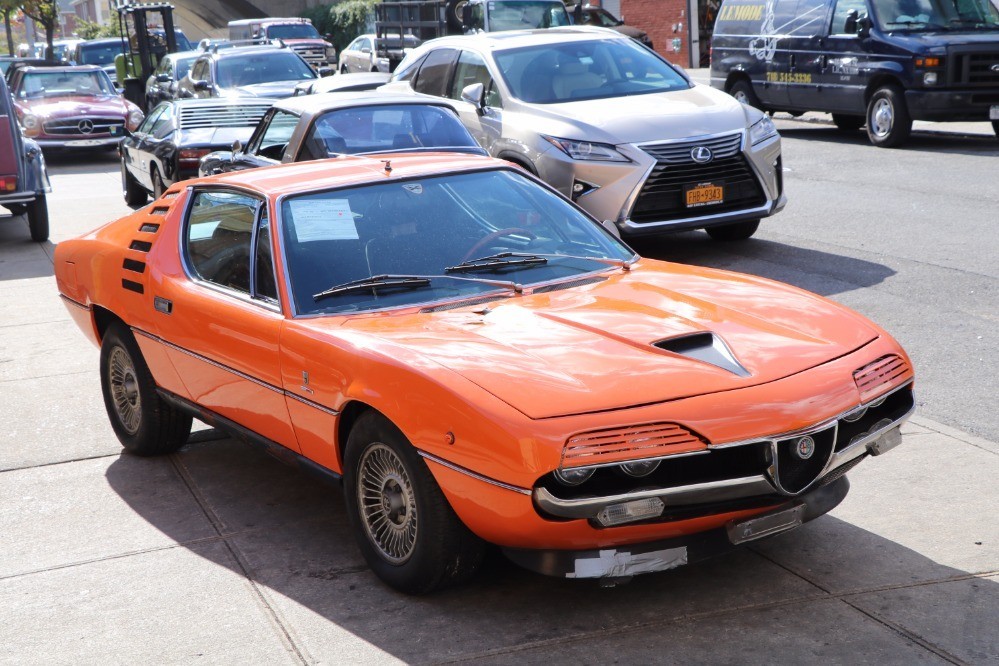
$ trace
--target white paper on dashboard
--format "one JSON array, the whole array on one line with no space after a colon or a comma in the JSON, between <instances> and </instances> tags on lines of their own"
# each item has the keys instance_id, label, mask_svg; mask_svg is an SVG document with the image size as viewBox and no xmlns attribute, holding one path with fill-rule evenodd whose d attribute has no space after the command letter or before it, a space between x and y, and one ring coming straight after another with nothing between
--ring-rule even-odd
<instances>
[{"instance_id":1,"label":"white paper on dashboard","mask_svg":"<svg viewBox=\"0 0 999 666\"><path fill-rule=\"evenodd\" d=\"M298 241L303 242L326 240L355 240L359 238L353 215L347 199L323 199L321 200L299 200L290 202L292 216Z\"/></svg>"}]
</instances>

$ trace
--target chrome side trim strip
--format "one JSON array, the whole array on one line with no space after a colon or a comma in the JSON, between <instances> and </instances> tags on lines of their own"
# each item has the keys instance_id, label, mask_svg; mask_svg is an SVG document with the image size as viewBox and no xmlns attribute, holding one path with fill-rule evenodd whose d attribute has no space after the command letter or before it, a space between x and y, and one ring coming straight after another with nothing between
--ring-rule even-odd
<instances>
[{"instance_id":1,"label":"chrome side trim strip","mask_svg":"<svg viewBox=\"0 0 999 666\"><path fill-rule=\"evenodd\" d=\"M59 295L61 299L63 299L65 303L72 305L89 312L92 309L91 306L81 303L65 295L60 293Z\"/></svg>"},{"instance_id":2,"label":"chrome side trim strip","mask_svg":"<svg viewBox=\"0 0 999 666\"><path fill-rule=\"evenodd\" d=\"M419 449L417 449L417 453L422 457L454 471L460 472L480 481L514 492L521 494L528 495L532 494L531 490L508 484L485 476Z\"/></svg>"},{"instance_id":3,"label":"chrome side trim strip","mask_svg":"<svg viewBox=\"0 0 999 666\"><path fill-rule=\"evenodd\" d=\"M331 415L337 416L340 411L309 400L271 384L231 367L218 362L212 359L177 345L160 337L137 328L131 327L133 332L179 352L251 382L261 387L295 400Z\"/></svg>"},{"instance_id":4,"label":"chrome side trim strip","mask_svg":"<svg viewBox=\"0 0 999 666\"><path fill-rule=\"evenodd\" d=\"M618 495L577 499L561 499L556 497L543 487L535 488L533 495L537 506L549 514L560 517L583 519L593 518L606 506L641 499L658 498L668 507L723 501L770 494L778 492L763 474L747 477L668 488L654 489Z\"/></svg>"}]
</instances>

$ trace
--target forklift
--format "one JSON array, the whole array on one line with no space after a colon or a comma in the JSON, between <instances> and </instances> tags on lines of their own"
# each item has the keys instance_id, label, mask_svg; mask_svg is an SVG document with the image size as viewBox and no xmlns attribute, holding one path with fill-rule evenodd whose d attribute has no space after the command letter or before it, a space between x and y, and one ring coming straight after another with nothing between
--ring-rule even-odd
<instances>
[{"instance_id":1,"label":"forklift","mask_svg":"<svg viewBox=\"0 0 999 666\"><path fill-rule=\"evenodd\" d=\"M115 64L118 83L124 90L124 97L142 109L146 108L145 90L146 82L163 56L168 53L174 53L178 51L173 16L174 5L164 2L139 3L132 0L112 0L111 7L117 13L122 36L123 53L116 57ZM163 35L158 34L161 28Z\"/></svg>"}]
</instances>

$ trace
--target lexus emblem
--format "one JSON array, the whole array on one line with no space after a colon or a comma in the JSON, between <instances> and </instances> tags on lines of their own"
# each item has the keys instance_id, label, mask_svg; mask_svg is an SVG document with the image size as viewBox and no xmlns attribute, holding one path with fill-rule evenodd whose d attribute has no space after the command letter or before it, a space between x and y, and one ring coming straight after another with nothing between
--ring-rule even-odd
<instances>
[{"instance_id":1,"label":"lexus emblem","mask_svg":"<svg viewBox=\"0 0 999 666\"><path fill-rule=\"evenodd\" d=\"M996 64L991 65L990 70L994 72L999 73L999 63L994 63Z\"/></svg>"},{"instance_id":2,"label":"lexus emblem","mask_svg":"<svg viewBox=\"0 0 999 666\"><path fill-rule=\"evenodd\" d=\"M88 119L84 119L79 122L78 127L79 131L83 134L91 134L94 130L94 125L92 121Z\"/></svg>"},{"instance_id":3,"label":"lexus emblem","mask_svg":"<svg viewBox=\"0 0 999 666\"><path fill-rule=\"evenodd\" d=\"M798 458L802 460L807 460L814 454L815 448L815 442L810 436L803 436L795 444L795 453Z\"/></svg>"},{"instance_id":4,"label":"lexus emblem","mask_svg":"<svg viewBox=\"0 0 999 666\"><path fill-rule=\"evenodd\" d=\"M692 149L690 153L692 160L699 164L704 164L711 161L713 158L713 152L708 148L703 146L699 146Z\"/></svg>"}]
</instances>

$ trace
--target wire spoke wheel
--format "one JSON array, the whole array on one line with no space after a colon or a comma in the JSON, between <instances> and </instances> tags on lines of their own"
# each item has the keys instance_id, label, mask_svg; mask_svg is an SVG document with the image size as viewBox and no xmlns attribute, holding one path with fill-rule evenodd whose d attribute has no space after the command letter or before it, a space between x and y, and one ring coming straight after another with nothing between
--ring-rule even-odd
<instances>
[{"instance_id":1,"label":"wire spoke wheel","mask_svg":"<svg viewBox=\"0 0 999 666\"><path fill-rule=\"evenodd\" d=\"M416 546L419 524L413 483L401 459L391 448L381 443L373 443L365 451L358 465L357 499L363 526L368 537L386 560L396 565L404 563L411 557Z\"/></svg>"},{"instance_id":2,"label":"wire spoke wheel","mask_svg":"<svg viewBox=\"0 0 999 666\"><path fill-rule=\"evenodd\" d=\"M111 353L108 365L108 380L115 412L122 426L131 436L138 432L141 422L141 400L136 370L131 358L127 352L122 347L115 347Z\"/></svg>"}]
</instances>

